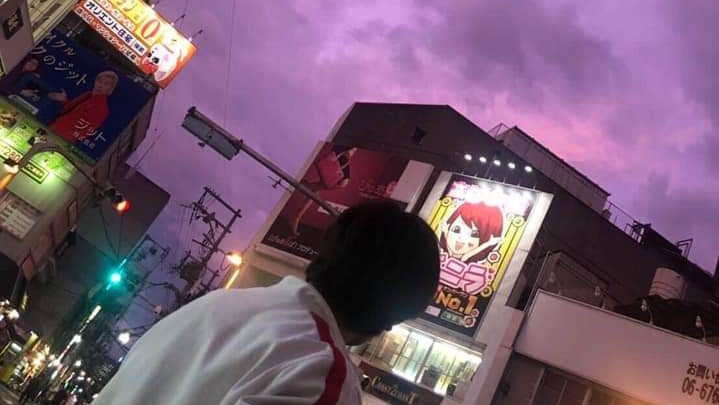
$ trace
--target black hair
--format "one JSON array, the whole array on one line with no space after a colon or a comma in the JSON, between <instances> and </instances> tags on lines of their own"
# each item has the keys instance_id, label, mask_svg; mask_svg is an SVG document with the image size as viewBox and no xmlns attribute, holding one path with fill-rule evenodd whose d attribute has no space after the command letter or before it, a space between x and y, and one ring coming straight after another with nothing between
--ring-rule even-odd
<instances>
[{"instance_id":1,"label":"black hair","mask_svg":"<svg viewBox=\"0 0 719 405\"><path fill-rule=\"evenodd\" d=\"M418 315L425 310L437 288L439 275L439 250L436 236L429 226L417 216L403 211L395 202L385 200L356 205L344 211L326 232L324 242L317 257L307 267L307 281L315 287L325 299L340 323L354 333L369 335L376 335L398 323Z\"/></svg>"}]
</instances>

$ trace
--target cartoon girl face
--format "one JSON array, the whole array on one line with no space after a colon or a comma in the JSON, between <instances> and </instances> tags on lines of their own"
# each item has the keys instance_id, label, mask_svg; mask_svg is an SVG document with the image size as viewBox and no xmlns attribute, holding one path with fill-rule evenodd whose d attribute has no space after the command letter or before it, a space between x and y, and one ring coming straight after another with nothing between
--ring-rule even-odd
<instances>
[{"instance_id":1,"label":"cartoon girl face","mask_svg":"<svg viewBox=\"0 0 719 405\"><path fill-rule=\"evenodd\" d=\"M481 241L479 231L475 225L466 223L460 215L455 220L449 224L448 231L446 235L446 247L450 255L454 257L460 257L472 251L478 247Z\"/></svg>"},{"instance_id":2,"label":"cartoon girl face","mask_svg":"<svg viewBox=\"0 0 719 405\"><path fill-rule=\"evenodd\" d=\"M462 260L479 261L484 260L486 256L498 243L503 233L504 216L501 209L497 206L488 205L483 203L468 203L464 202L456 209L445 222L440 237L440 247L451 256Z\"/></svg>"}]
</instances>

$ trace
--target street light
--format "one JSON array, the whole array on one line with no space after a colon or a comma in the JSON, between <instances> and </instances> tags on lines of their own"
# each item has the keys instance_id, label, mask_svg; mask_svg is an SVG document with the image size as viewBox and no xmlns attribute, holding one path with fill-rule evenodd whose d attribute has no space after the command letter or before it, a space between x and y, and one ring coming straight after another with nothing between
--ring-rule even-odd
<instances>
[{"instance_id":1,"label":"street light","mask_svg":"<svg viewBox=\"0 0 719 405\"><path fill-rule=\"evenodd\" d=\"M129 343L131 336L129 332L126 331L119 334L118 333L117 339L120 344L125 345Z\"/></svg>"},{"instance_id":2,"label":"street light","mask_svg":"<svg viewBox=\"0 0 719 405\"><path fill-rule=\"evenodd\" d=\"M228 251L226 255L226 259L227 259L229 263L236 267L238 267L242 265L243 261L241 254L235 251Z\"/></svg>"},{"instance_id":3,"label":"street light","mask_svg":"<svg viewBox=\"0 0 719 405\"><path fill-rule=\"evenodd\" d=\"M19 163L11 158L6 158L3 163L5 171L11 174L17 174L19 171Z\"/></svg>"},{"instance_id":4,"label":"street light","mask_svg":"<svg viewBox=\"0 0 719 405\"><path fill-rule=\"evenodd\" d=\"M15 309L10 310L7 315L10 320L17 320L20 316L19 312Z\"/></svg>"}]
</instances>

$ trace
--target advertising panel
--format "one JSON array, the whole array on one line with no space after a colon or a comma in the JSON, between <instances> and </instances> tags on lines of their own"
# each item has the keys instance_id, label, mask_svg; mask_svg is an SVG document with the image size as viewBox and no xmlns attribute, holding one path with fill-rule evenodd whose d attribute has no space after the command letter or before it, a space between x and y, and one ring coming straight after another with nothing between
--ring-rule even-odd
<instances>
[{"instance_id":1,"label":"advertising panel","mask_svg":"<svg viewBox=\"0 0 719 405\"><path fill-rule=\"evenodd\" d=\"M82 0L75 6L75 12L118 50L130 60L143 72L152 76L160 88L165 88L196 53L196 47L144 1L138 0Z\"/></svg>"},{"instance_id":2,"label":"advertising panel","mask_svg":"<svg viewBox=\"0 0 719 405\"><path fill-rule=\"evenodd\" d=\"M537 198L537 192L508 185L471 177L453 174L446 185L439 184L434 187L445 187L438 201L427 201L426 211L430 212L427 221L439 238L441 266L440 284L432 301L421 318L465 335L474 336L494 294L498 288L513 256L522 239Z\"/></svg>"},{"instance_id":3,"label":"advertising panel","mask_svg":"<svg viewBox=\"0 0 719 405\"><path fill-rule=\"evenodd\" d=\"M41 212L26 202L7 190L0 198L0 228L19 239L23 239L31 230L41 215Z\"/></svg>"},{"instance_id":4,"label":"advertising panel","mask_svg":"<svg viewBox=\"0 0 719 405\"><path fill-rule=\"evenodd\" d=\"M98 161L153 95L137 83L112 69L99 57L58 32L54 31L38 44L21 63L0 82L0 92L43 124L55 135L69 143L75 154L91 165Z\"/></svg>"},{"instance_id":5,"label":"advertising panel","mask_svg":"<svg viewBox=\"0 0 719 405\"><path fill-rule=\"evenodd\" d=\"M25 0L9 0L5 1L0 1L0 58L1 66L0 73L5 73L13 69L30 50L33 45L33 40L28 9Z\"/></svg>"},{"instance_id":6,"label":"advertising panel","mask_svg":"<svg viewBox=\"0 0 719 405\"><path fill-rule=\"evenodd\" d=\"M28 5L33 37L36 43L51 31L50 30L72 10L76 3L75 1L57 0L28 0Z\"/></svg>"},{"instance_id":7,"label":"advertising panel","mask_svg":"<svg viewBox=\"0 0 719 405\"><path fill-rule=\"evenodd\" d=\"M405 208L409 200L397 198L395 191L405 188L402 177L410 162L406 159L383 153L335 145L327 143L322 147L302 179L302 183L339 211L356 204L375 199L392 199ZM317 255L324 232L333 221L333 217L311 200L298 191L294 191L264 237L261 243L305 259L312 259ZM405 176L406 182L411 182L410 176Z\"/></svg>"},{"instance_id":8,"label":"advertising panel","mask_svg":"<svg viewBox=\"0 0 719 405\"><path fill-rule=\"evenodd\" d=\"M31 149L30 138L38 136L48 136L48 131L28 114L13 105L4 98L0 96L0 160L10 159L16 162L20 161L23 155ZM22 170L25 174L38 183L43 183L51 173L66 181L70 179L76 170L72 165L62 154L46 152L33 157ZM55 143L67 148L67 153L72 153L69 145L61 140L53 139Z\"/></svg>"}]
</instances>

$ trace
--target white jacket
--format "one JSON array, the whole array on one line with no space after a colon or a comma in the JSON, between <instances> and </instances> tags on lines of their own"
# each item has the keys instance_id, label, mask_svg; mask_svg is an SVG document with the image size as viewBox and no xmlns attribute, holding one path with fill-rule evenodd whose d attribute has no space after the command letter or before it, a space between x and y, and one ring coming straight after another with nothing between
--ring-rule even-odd
<instances>
[{"instance_id":1,"label":"white jacket","mask_svg":"<svg viewBox=\"0 0 719 405\"><path fill-rule=\"evenodd\" d=\"M273 287L239 290L224 290L213 292L189 304L162 320L137 341L120 368L92 405L122 405L131 404L154 405L238 405L243 404L262 405L361 404L360 380L353 366L332 312L322 297L312 286L297 278L288 277Z\"/></svg>"}]
</instances>

